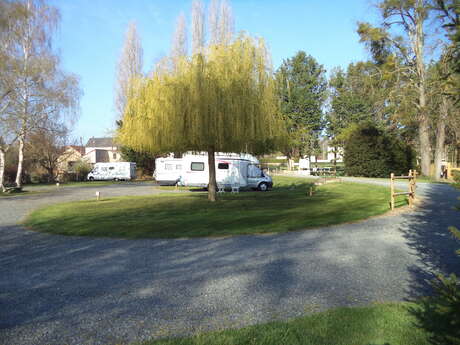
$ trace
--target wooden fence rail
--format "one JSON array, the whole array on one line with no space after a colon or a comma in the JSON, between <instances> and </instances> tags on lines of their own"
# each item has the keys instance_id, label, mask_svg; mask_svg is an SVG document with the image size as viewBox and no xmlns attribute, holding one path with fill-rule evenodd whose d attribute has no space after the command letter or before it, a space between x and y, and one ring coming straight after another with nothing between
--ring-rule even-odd
<instances>
[{"instance_id":1,"label":"wooden fence rail","mask_svg":"<svg viewBox=\"0 0 460 345\"><path fill-rule=\"evenodd\" d=\"M391 173L390 178L390 189L391 197L390 202L391 210L394 210L395 204L395 196L402 195L409 195L408 201L409 199L409 206L412 207L415 200L416 192L416 182L417 174L416 170L409 170L409 174L406 176L395 176L394 173ZM395 192L395 179L408 179L408 192Z\"/></svg>"}]
</instances>

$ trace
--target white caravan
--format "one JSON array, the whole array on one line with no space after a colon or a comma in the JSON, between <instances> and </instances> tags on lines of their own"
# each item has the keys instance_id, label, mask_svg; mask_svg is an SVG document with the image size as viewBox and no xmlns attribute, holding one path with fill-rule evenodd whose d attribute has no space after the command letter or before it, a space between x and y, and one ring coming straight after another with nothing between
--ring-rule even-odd
<instances>
[{"instance_id":1,"label":"white caravan","mask_svg":"<svg viewBox=\"0 0 460 345\"><path fill-rule=\"evenodd\" d=\"M259 161L253 156L249 154L223 153L216 153L216 178L217 184L225 188L237 187L259 189L264 191L272 187L273 183L271 177L267 175L258 167ZM209 183L209 173L207 152L197 153L188 152L183 155L183 158L160 158L156 159L156 169L154 175L155 180L161 185L179 185L193 187L207 187Z\"/></svg>"},{"instance_id":2,"label":"white caravan","mask_svg":"<svg viewBox=\"0 0 460 345\"><path fill-rule=\"evenodd\" d=\"M226 188L238 187L241 188L251 188L265 191L272 187L273 183L271 177L264 173L258 166L258 160L254 157L249 155L227 154L222 154L218 153L215 159L216 177L217 185ZM209 167L207 155L186 155L182 160L182 165L183 169L179 184L184 186L197 187L207 187L209 183Z\"/></svg>"},{"instance_id":3,"label":"white caravan","mask_svg":"<svg viewBox=\"0 0 460 345\"><path fill-rule=\"evenodd\" d=\"M155 161L155 171L153 175L154 178L159 185L163 186L172 185L176 185L179 181L181 177L182 173L182 169L183 159L181 158L157 158Z\"/></svg>"},{"instance_id":4,"label":"white caravan","mask_svg":"<svg viewBox=\"0 0 460 345\"><path fill-rule=\"evenodd\" d=\"M130 162L114 162L112 163L95 163L92 170L87 176L87 180L91 181L98 180L116 180L114 181L123 180L128 180L135 179L136 175L136 163Z\"/></svg>"}]
</instances>

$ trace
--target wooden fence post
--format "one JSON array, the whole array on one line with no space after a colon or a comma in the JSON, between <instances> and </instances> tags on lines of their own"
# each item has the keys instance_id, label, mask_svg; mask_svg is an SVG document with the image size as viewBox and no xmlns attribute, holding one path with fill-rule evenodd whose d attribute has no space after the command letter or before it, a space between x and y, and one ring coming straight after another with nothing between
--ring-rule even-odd
<instances>
[{"instance_id":1,"label":"wooden fence post","mask_svg":"<svg viewBox=\"0 0 460 345\"><path fill-rule=\"evenodd\" d=\"M408 195L409 207L412 207L413 203L413 184L412 186L413 181L412 170L409 170L409 175L408 173L409 178L408 185L409 189L408 190L409 194Z\"/></svg>"},{"instance_id":2,"label":"wooden fence post","mask_svg":"<svg viewBox=\"0 0 460 345\"><path fill-rule=\"evenodd\" d=\"M390 200L391 210L394 210L395 203L394 194L394 173L391 173L390 178L390 188L391 198Z\"/></svg>"}]
</instances>

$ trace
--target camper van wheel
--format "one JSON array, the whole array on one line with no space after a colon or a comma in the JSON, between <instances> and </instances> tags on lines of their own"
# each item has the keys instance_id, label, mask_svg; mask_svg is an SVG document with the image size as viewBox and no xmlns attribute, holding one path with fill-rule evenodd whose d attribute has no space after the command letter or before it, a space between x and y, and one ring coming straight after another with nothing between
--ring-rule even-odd
<instances>
[{"instance_id":1,"label":"camper van wheel","mask_svg":"<svg viewBox=\"0 0 460 345\"><path fill-rule=\"evenodd\" d=\"M267 191L268 189L268 185L265 183L263 182L259 184L258 189L261 191Z\"/></svg>"},{"instance_id":2,"label":"camper van wheel","mask_svg":"<svg viewBox=\"0 0 460 345\"><path fill-rule=\"evenodd\" d=\"M89 181L92 181L90 182L94 181L94 177L89 177Z\"/></svg>"},{"instance_id":3,"label":"camper van wheel","mask_svg":"<svg viewBox=\"0 0 460 345\"><path fill-rule=\"evenodd\" d=\"M118 178L114 178L114 181L117 182L120 180Z\"/></svg>"}]
</instances>

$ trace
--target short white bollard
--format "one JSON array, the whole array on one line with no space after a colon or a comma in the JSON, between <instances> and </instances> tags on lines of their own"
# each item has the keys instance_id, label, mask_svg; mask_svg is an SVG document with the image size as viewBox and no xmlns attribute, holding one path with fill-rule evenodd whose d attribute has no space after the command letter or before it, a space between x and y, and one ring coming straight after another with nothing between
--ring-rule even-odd
<instances>
[{"instance_id":1,"label":"short white bollard","mask_svg":"<svg viewBox=\"0 0 460 345\"><path fill-rule=\"evenodd\" d=\"M58 183L57 181L56 186L59 187L60 185L59 181Z\"/></svg>"},{"instance_id":2,"label":"short white bollard","mask_svg":"<svg viewBox=\"0 0 460 345\"><path fill-rule=\"evenodd\" d=\"M101 195L99 191L96 191L95 196L96 194L96 198L99 202L100 198Z\"/></svg>"}]
</instances>

